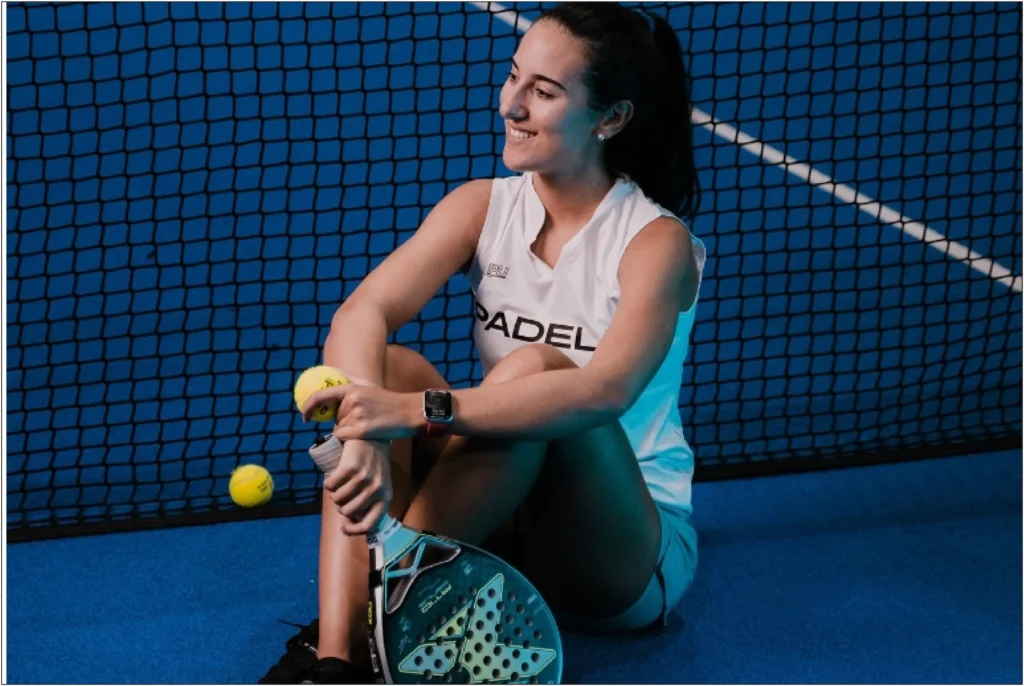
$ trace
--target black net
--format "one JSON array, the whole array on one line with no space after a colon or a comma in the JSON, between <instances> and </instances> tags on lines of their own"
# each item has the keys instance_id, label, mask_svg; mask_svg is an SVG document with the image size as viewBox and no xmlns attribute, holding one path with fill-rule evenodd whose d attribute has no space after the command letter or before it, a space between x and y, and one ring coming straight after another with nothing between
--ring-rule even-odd
<instances>
[{"instance_id":1,"label":"black net","mask_svg":"<svg viewBox=\"0 0 1024 686\"><path fill-rule=\"evenodd\" d=\"M332 313L365 274L408 237L441 196L472 177L503 176L497 94L524 24L481 3L7 4L7 526L12 538L242 517L227 496L227 477L240 462L265 463L276 479L275 501L258 515L306 511L318 501L318 475L305 452L314 434L294 410L290 387L299 371L317 363ZM971 451L1020 444L1021 423L1021 115L1021 8L1019 4L648 4L677 27L692 71L703 204L692 230L707 242L710 258L680 400L684 426L697 454L697 479ZM480 380L470 341L473 301L459 276L393 339L423 352L456 387ZM536 18L538 5L521 4L518 17Z\"/></svg>"}]
</instances>

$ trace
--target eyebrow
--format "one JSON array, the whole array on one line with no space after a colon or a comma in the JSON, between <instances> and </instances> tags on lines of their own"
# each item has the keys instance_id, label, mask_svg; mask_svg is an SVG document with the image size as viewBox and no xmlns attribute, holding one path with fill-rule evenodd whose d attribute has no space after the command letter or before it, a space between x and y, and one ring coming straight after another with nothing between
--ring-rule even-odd
<instances>
[{"instance_id":1,"label":"eyebrow","mask_svg":"<svg viewBox=\"0 0 1024 686\"><path fill-rule=\"evenodd\" d=\"M567 88L562 84L555 80L549 77L539 74L534 77L538 80L547 82L552 84L567 92ZM511 61L514 68L519 69L519 67L513 58Z\"/></svg>"}]
</instances>

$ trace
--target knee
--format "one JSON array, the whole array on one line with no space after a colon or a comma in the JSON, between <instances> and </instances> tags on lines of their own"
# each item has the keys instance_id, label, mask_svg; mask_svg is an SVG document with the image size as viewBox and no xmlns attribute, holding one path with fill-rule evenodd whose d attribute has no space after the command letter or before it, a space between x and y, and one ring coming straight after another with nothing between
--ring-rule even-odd
<instances>
[{"instance_id":1,"label":"knee","mask_svg":"<svg viewBox=\"0 0 1024 686\"><path fill-rule=\"evenodd\" d=\"M512 352L495 365L485 379L484 383L498 383L542 372L573 368L577 366L573 361L555 347L545 344L536 343L522 346Z\"/></svg>"},{"instance_id":2,"label":"knee","mask_svg":"<svg viewBox=\"0 0 1024 686\"><path fill-rule=\"evenodd\" d=\"M386 389L398 392L415 392L430 388L448 388L449 384L432 364L421 355L411 349L398 345L390 344L386 346L383 384ZM330 346L330 338L326 346Z\"/></svg>"},{"instance_id":3,"label":"knee","mask_svg":"<svg viewBox=\"0 0 1024 686\"><path fill-rule=\"evenodd\" d=\"M430 388L449 388L447 382L432 364L417 352L403 346L392 344L388 344L386 348L384 386L389 390L400 392L415 392Z\"/></svg>"},{"instance_id":4,"label":"knee","mask_svg":"<svg viewBox=\"0 0 1024 686\"><path fill-rule=\"evenodd\" d=\"M390 390L401 391L409 384L409 378L416 376L418 364L417 355L414 351L399 345L389 344L386 346L385 363L385 372L384 387Z\"/></svg>"}]
</instances>

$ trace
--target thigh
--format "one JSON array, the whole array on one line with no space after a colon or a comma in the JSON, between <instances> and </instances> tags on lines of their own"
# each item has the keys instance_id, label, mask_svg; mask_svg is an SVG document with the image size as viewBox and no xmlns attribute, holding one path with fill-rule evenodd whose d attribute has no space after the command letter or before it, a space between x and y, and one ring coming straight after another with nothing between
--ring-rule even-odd
<instances>
[{"instance_id":1,"label":"thigh","mask_svg":"<svg viewBox=\"0 0 1024 686\"><path fill-rule=\"evenodd\" d=\"M442 456L452 441L466 443L462 437L446 436L432 438L417 436L393 441L390 454L394 497L391 514L399 518L404 517L411 503ZM413 392L434 388L450 389L450 385L433 365L422 355L408 348L390 344L387 348L385 367L385 388L400 392ZM505 557L514 556L517 541L514 520L510 518L499 526L483 543L483 547Z\"/></svg>"},{"instance_id":2,"label":"thigh","mask_svg":"<svg viewBox=\"0 0 1024 686\"><path fill-rule=\"evenodd\" d=\"M659 550L661 532L659 514L640 471L635 455L620 424L616 421L586 432L548 443L524 503L519 507L519 534L513 537L511 520L503 522L484 546L514 559L537 584L555 609L579 617L608 617L628 609L643 593L653 574ZM405 445L392 447L393 467L409 475L408 498L412 499L442 454L454 459L448 441L467 442L461 437L405 439ZM404 347L388 346L385 385L393 390L410 392L432 387L448 388L448 384L424 357ZM573 365L561 352L546 346L530 346L516 363L492 370L489 381L502 382L501 374L512 377ZM481 450L469 450L476 462L482 460ZM520 467L533 460L519 459Z\"/></svg>"},{"instance_id":3,"label":"thigh","mask_svg":"<svg viewBox=\"0 0 1024 686\"><path fill-rule=\"evenodd\" d=\"M660 516L641 473L634 452L618 421L549 444L541 471L523 507L522 564L526 573L533 579L555 610L578 617L602 618L622 613L640 598L652 579L661 543Z\"/></svg>"}]
</instances>

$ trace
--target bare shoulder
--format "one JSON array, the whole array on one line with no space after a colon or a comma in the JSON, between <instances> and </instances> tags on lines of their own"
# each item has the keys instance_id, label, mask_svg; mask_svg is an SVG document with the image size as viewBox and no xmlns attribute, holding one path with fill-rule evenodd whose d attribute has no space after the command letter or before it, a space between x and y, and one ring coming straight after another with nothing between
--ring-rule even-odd
<instances>
[{"instance_id":1,"label":"bare shoulder","mask_svg":"<svg viewBox=\"0 0 1024 686\"><path fill-rule=\"evenodd\" d=\"M455 209L476 214L481 212L486 213L489 203L494 179L475 179L467 182L449 193L441 204L456 205Z\"/></svg>"},{"instance_id":2,"label":"bare shoulder","mask_svg":"<svg viewBox=\"0 0 1024 686\"><path fill-rule=\"evenodd\" d=\"M669 268L685 269L692 260L692 251L693 247L691 234L684 223L673 217L662 216L654 220L643 228L633 239L625 250L620 266L620 272L624 269L651 267L656 264Z\"/></svg>"},{"instance_id":3,"label":"bare shoulder","mask_svg":"<svg viewBox=\"0 0 1024 686\"><path fill-rule=\"evenodd\" d=\"M491 179L471 180L448 193L434 207L427 216L417 234L436 238L439 234L460 235L467 240L471 239L474 245L482 230L488 209L492 184Z\"/></svg>"},{"instance_id":4,"label":"bare shoulder","mask_svg":"<svg viewBox=\"0 0 1024 686\"><path fill-rule=\"evenodd\" d=\"M693 241L689 230L684 223L673 217L662 216L653 221L637 234L626 248L619 265L619 279L624 288L638 288L651 294L658 293L673 300L678 299L679 311L686 311L695 299L699 276L693 251Z\"/></svg>"}]
</instances>

